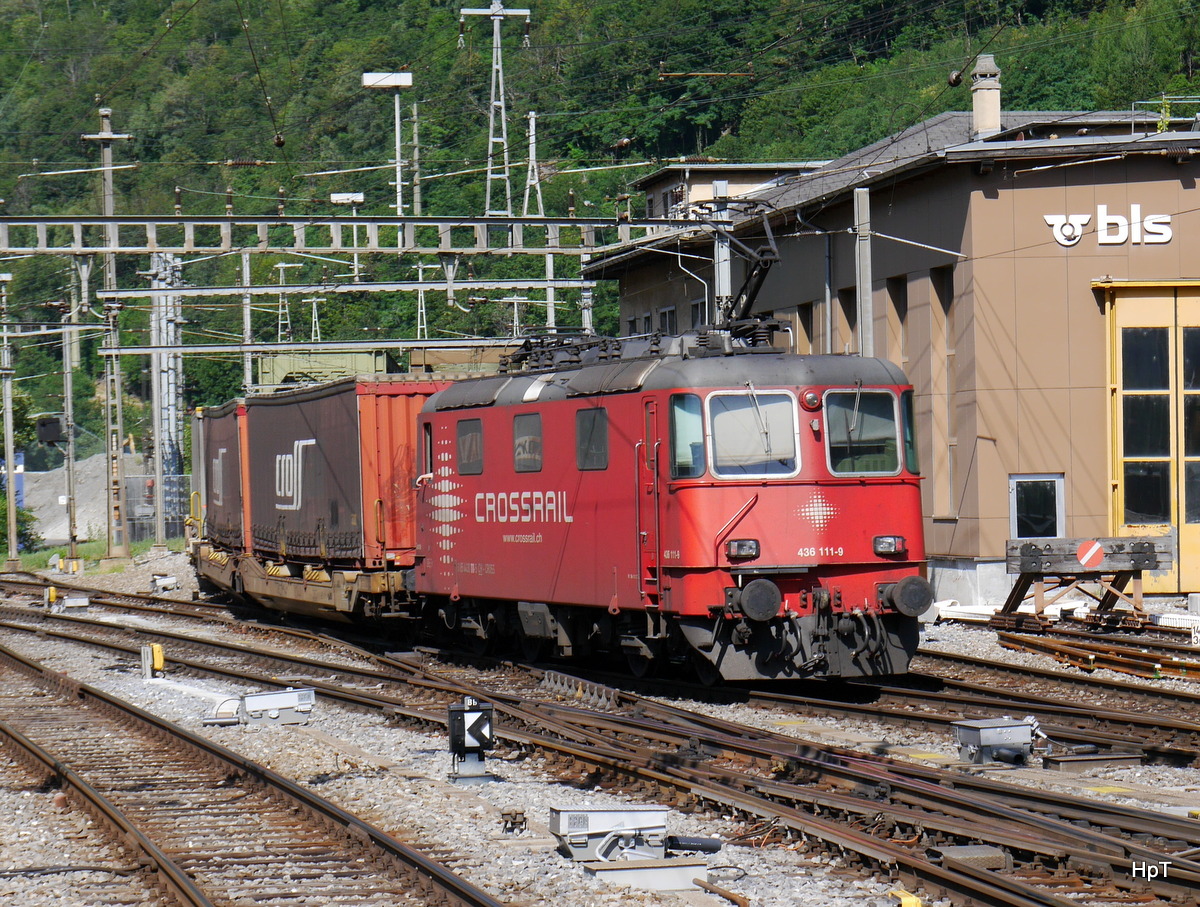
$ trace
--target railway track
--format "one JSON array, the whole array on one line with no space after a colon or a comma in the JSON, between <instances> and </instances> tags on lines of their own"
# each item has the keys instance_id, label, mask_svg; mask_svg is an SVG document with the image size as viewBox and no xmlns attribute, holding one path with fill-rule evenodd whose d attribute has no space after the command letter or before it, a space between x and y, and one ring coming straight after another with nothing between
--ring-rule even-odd
<instances>
[{"instance_id":1,"label":"railway track","mask_svg":"<svg viewBox=\"0 0 1200 907\"><path fill-rule=\"evenodd\" d=\"M5 864L0 870L0 898L7 903L19 904L18 895L31 902L40 899L90 907L126 907L130 904L157 904L161 899L157 882L148 866L137 859L127 845L105 834L97 834L96 826L85 813L72 809L69 798L40 770L35 770L20 760L0 759L0 796L9 810L37 808L38 821L10 831L3 845Z\"/></svg>"},{"instance_id":2,"label":"railway track","mask_svg":"<svg viewBox=\"0 0 1200 907\"><path fill-rule=\"evenodd\" d=\"M269 685L311 680L321 695L425 727L445 725L446 705L468 694L492 702L498 712L497 731L511 751L537 755L574 783L611 784L683 806L738 811L751 823L766 822L801 846L832 851L860 863L864 872L885 875L968 904L1073 904L1055 891L1072 886L1087 896L1114 903L1173 898L1184 904L1200 895L1200 867L1189 853L1200 846L1200 823L1013 786L798 742L792 738L721 722L575 678L529 670L492 671L423 666L418 659L375 658L375 668L350 669L327 659L287 658L277 650L234 655L229 648L224 655L171 660L182 669L233 671L212 661L242 658L242 678ZM963 863L959 848L982 845L1007 868L983 870ZM1172 868L1170 880L1139 880L1135 866L1165 860ZM244 661L250 657L267 673L247 673Z\"/></svg>"},{"instance_id":3,"label":"railway track","mask_svg":"<svg viewBox=\"0 0 1200 907\"><path fill-rule=\"evenodd\" d=\"M1148 763L1184 765L1200 762L1200 725L1194 719L1200 711L1200 697L1170 697L1132 685L1125 688L1104 687L1098 700L1091 685L1088 700L1073 706L1062 701L1063 693L1037 695L1024 689L1030 677L1060 681L1069 676L1030 671L1014 674L1010 665L975 660L972 667L987 683L915 674L906 682L889 684L867 681L844 684L811 682L799 696L758 689L747 698L748 703L762 708L782 707L810 714L859 715L866 719L908 727L921 727L947 735L953 722L965 719L1012 715L1016 712L1036 718L1049 737L1067 747L1096 747L1103 752L1141 754ZM254 634L258 625L230 618L222 609L200 603L164 603L153 596L101 593L76 585L61 587L91 593L94 604L127 612L176 617L203 622L215 620ZM271 624L263 632L282 634L311 651L328 650L329 646L313 639L312 632ZM34 576L11 586L39 598L46 581ZM713 692L694 685L678 684L681 695L703 697ZM996 675L1005 673L1022 678L1023 683L997 688ZM944 665L952 660L924 648L919 657ZM162 635L166 640L187 642L186 635ZM613 676L591 674L608 683L620 682ZM270 619L278 616L260 609L255 615ZM1177 707L1162 705L1161 698ZM934 688L920 688L922 681Z\"/></svg>"},{"instance_id":4,"label":"railway track","mask_svg":"<svg viewBox=\"0 0 1200 907\"><path fill-rule=\"evenodd\" d=\"M60 786L150 865L167 903L199 906L241 903L286 904L423 905L433 903L475 907L497 907L501 903L426 856L292 782L220 746L35 663L10 650L0 648L0 739L31 771Z\"/></svg>"},{"instance_id":5,"label":"railway track","mask_svg":"<svg viewBox=\"0 0 1200 907\"><path fill-rule=\"evenodd\" d=\"M1171 678L1200 681L1200 653L1192 646L1163 639L1146 640L1060 628L1050 628L1037 635L1026 635L1001 631L996 635L1000 646L1018 651L1047 655L1074 667L1089 671L1102 668L1149 679Z\"/></svg>"},{"instance_id":6,"label":"railway track","mask_svg":"<svg viewBox=\"0 0 1200 907\"><path fill-rule=\"evenodd\" d=\"M971 683L993 689L1028 691L1044 696L1061 697L1083 693L1091 703L1101 708L1110 708L1183 721L1194 720L1200 712L1200 692L1163 686L1097 677L1081 672L1070 672L983 658L938 650L922 648L918 656L918 666L924 671L935 670L938 678L955 682Z\"/></svg>"}]
</instances>

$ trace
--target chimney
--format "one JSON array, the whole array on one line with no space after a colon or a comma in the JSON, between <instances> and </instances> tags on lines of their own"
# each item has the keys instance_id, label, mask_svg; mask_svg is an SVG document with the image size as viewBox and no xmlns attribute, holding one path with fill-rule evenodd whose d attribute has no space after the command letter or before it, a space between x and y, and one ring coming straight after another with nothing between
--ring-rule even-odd
<instances>
[{"instance_id":1,"label":"chimney","mask_svg":"<svg viewBox=\"0 0 1200 907\"><path fill-rule=\"evenodd\" d=\"M1000 71L992 54L979 55L971 75L971 88L973 105L972 139L978 139L999 132L1001 127Z\"/></svg>"}]
</instances>

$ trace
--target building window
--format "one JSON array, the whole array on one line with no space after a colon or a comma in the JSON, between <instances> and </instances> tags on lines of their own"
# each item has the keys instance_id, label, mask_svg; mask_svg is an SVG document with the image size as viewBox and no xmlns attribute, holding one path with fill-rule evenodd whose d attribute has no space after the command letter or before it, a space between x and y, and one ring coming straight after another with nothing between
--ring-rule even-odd
<instances>
[{"instance_id":1,"label":"building window","mask_svg":"<svg viewBox=\"0 0 1200 907\"><path fill-rule=\"evenodd\" d=\"M463 475L478 475L483 473L483 437L481 420L477 419L460 420L457 424L457 454L458 474Z\"/></svg>"},{"instance_id":2,"label":"building window","mask_svg":"<svg viewBox=\"0 0 1200 907\"><path fill-rule=\"evenodd\" d=\"M678 218L682 218L684 214L683 210L685 203L685 187L681 184L674 187L670 190L669 197L671 211L673 216Z\"/></svg>"},{"instance_id":3,"label":"building window","mask_svg":"<svg viewBox=\"0 0 1200 907\"><path fill-rule=\"evenodd\" d=\"M643 315L642 326L642 333L647 334L651 333L652 329L652 318L650 314Z\"/></svg>"},{"instance_id":4,"label":"building window","mask_svg":"<svg viewBox=\"0 0 1200 907\"><path fill-rule=\"evenodd\" d=\"M674 307L668 307L659 310L659 328L662 333L669 335L673 335L677 334L677 324L676 311Z\"/></svg>"},{"instance_id":5,"label":"building window","mask_svg":"<svg viewBox=\"0 0 1200 907\"><path fill-rule=\"evenodd\" d=\"M690 303L690 315L691 319L690 328L695 331L704 324L703 303L702 299Z\"/></svg>"},{"instance_id":6,"label":"building window","mask_svg":"<svg viewBox=\"0 0 1200 907\"><path fill-rule=\"evenodd\" d=\"M637 332L637 317L631 317L627 319L627 330L626 332L627 336L634 336Z\"/></svg>"},{"instance_id":7,"label":"building window","mask_svg":"<svg viewBox=\"0 0 1200 907\"><path fill-rule=\"evenodd\" d=\"M581 470L605 470L608 465L608 427L607 412L605 408L581 409L576 414L576 439L577 467Z\"/></svg>"},{"instance_id":8,"label":"building window","mask_svg":"<svg viewBox=\"0 0 1200 907\"><path fill-rule=\"evenodd\" d=\"M848 354L853 350L857 349L857 328L858 316L856 292L854 288L844 288L837 291L838 311L842 317L836 319L836 324L834 328L834 340L831 351Z\"/></svg>"},{"instance_id":9,"label":"building window","mask_svg":"<svg viewBox=\"0 0 1200 907\"><path fill-rule=\"evenodd\" d=\"M647 218L655 218L655 201L654 196L651 194L646 197L646 214Z\"/></svg>"},{"instance_id":10,"label":"building window","mask_svg":"<svg viewBox=\"0 0 1200 907\"><path fill-rule=\"evenodd\" d=\"M1012 539L1033 538L1059 538L1064 536L1065 513L1064 474L1015 474L1009 476L1010 534Z\"/></svg>"},{"instance_id":11,"label":"building window","mask_svg":"<svg viewBox=\"0 0 1200 907\"><path fill-rule=\"evenodd\" d=\"M542 468L542 430L540 413L515 415L513 423L513 440L514 470L519 473L541 472Z\"/></svg>"},{"instance_id":12,"label":"building window","mask_svg":"<svg viewBox=\"0 0 1200 907\"><path fill-rule=\"evenodd\" d=\"M897 364L906 365L908 357L907 328L907 317L909 304L908 295L908 280L906 276L890 278L886 281L887 295L889 303L887 315L887 357Z\"/></svg>"}]
</instances>

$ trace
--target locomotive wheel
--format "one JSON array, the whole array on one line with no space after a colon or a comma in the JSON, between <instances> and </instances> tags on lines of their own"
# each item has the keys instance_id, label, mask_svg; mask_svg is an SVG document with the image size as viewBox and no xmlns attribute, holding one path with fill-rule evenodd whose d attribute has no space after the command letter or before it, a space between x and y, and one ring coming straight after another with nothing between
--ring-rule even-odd
<instances>
[{"instance_id":1,"label":"locomotive wheel","mask_svg":"<svg viewBox=\"0 0 1200 907\"><path fill-rule=\"evenodd\" d=\"M722 679L719 668L703 655L694 652L691 656L690 662L700 684L706 687L712 687L718 684Z\"/></svg>"},{"instance_id":2,"label":"locomotive wheel","mask_svg":"<svg viewBox=\"0 0 1200 907\"><path fill-rule=\"evenodd\" d=\"M465 643L467 648L473 655L480 656L488 654L494 650L496 637L498 633L498 624L495 612L484 609L473 601L462 611L462 618L472 618L484 630L484 635L477 634L473 628L468 632L464 626Z\"/></svg>"},{"instance_id":3,"label":"locomotive wheel","mask_svg":"<svg viewBox=\"0 0 1200 907\"><path fill-rule=\"evenodd\" d=\"M626 649L626 656L627 664L631 674L635 677L641 679L651 676L657 667L659 660L655 657L636 650Z\"/></svg>"},{"instance_id":4,"label":"locomotive wheel","mask_svg":"<svg viewBox=\"0 0 1200 907\"><path fill-rule=\"evenodd\" d=\"M466 644L470 653L476 656L481 656L489 654L493 648L493 640L487 636L482 636L472 633L467 637Z\"/></svg>"},{"instance_id":5,"label":"locomotive wheel","mask_svg":"<svg viewBox=\"0 0 1200 907\"><path fill-rule=\"evenodd\" d=\"M523 661L534 662L545 660L549 649L549 640L544 638L529 636L518 626L516 635L518 650Z\"/></svg>"}]
</instances>

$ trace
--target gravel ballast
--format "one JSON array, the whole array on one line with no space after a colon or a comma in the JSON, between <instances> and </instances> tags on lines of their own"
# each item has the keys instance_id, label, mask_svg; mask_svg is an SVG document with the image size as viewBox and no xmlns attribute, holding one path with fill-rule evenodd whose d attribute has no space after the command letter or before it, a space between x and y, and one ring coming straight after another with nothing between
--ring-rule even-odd
<instances>
[{"instance_id":1,"label":"gravel ballast","mask_svg":"<svg viewBox=\"0 0 1200 907\"><path fill-rule=\"evenodd\" d=\"M631 802L609 792L560 784L533 759L519 762L490 757L487 767L500 781L467 787L449 783L450 762L445 737L389 726L382 716L352 712L319 698L312 723L308 727L203 726L218 701L248 692L210 678L178 677L145 682L130 660L6 630L0 642L218 742L295 779L405 841L426 850L505 902L526 905L597 907L604 905L728 905L726 900L701 892L652 892L615 885L595 877L557 852L548 828L551 808L622 806ZM837 907L881 907L898 903L887 881L864 879L822 857L781 846L726 845L720 853L706 856L710 881L746 897L756 907L815 904ZM31 832L20 850L0 845L0 894L30 880L3 875L30 867L96 862L95 851L86 843L86 817L76 817L82 831L63 833L51 792L0 793L0 822ZM954 757L953 742L927 732L729 706L689 706L702 711L822 743L878 749L879 742ZM1034 770L1013 771L1012 780L1058 786L1083 795L1146 803L1138 789L1184 795L1200 790L1200 771L1141 766L1121 769L1093 769L1089 775L1066 778ZM172 595L189 600L196 585L182 555L142 557L121 572L86 577L82 582L114 591L148 591L155 574L175 575L180 586ZM732 839L755 831L731 816L700 816L668 811L667 834ZM980 628L941 624L925 629L927 645L993 658L994 633ZM46 873L22 890L21 899L5 901L30 906L92 904L65 875ZM507 834L501 818L504 809L524 810L528 828ZM112 865L128 865L128 858L114 853ZM1045 666L1055 666L1051 660L1027 655ZM1088 783L1108 791L1086 792Z\"/></svg>"}]
</instances>

